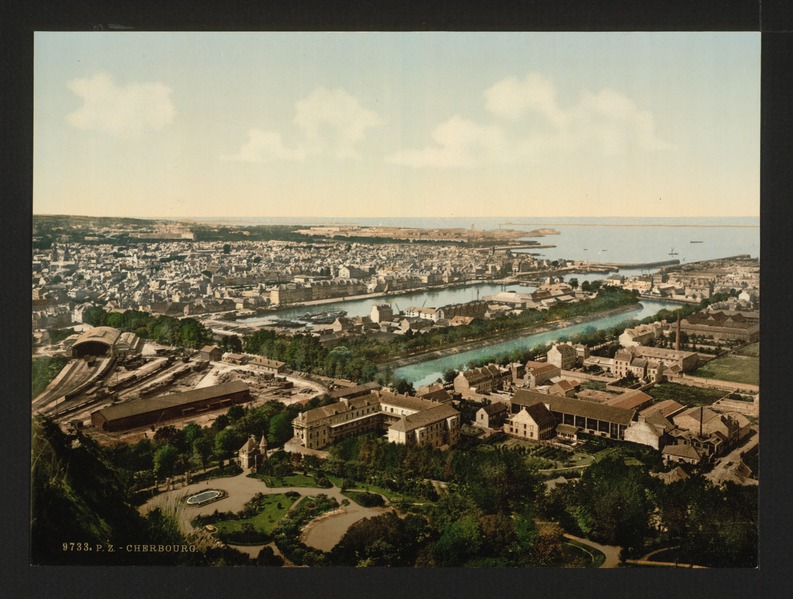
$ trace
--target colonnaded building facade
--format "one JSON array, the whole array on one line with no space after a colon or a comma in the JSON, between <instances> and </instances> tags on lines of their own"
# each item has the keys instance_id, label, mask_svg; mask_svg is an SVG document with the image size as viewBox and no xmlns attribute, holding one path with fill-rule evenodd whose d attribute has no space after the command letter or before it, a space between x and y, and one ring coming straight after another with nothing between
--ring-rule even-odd
<instances>
[{"instance_id":1,"label":"colonnaded building facade","mask_svg":"<svg viewBox=\"0 0 793 599\"><path fill-rule=\"evenodd\" d=\"M294 436L308 449L320 449L331 443L344 438L376 431L387 433L389 441L401 444L438 447L455 445L459 441L461 421L459 412L452 407L450 403L417 398L381 390L371 390L365 394L352 397L340 397L338 402L301 413L293 421Z\"/></svg>"}]
</instances>

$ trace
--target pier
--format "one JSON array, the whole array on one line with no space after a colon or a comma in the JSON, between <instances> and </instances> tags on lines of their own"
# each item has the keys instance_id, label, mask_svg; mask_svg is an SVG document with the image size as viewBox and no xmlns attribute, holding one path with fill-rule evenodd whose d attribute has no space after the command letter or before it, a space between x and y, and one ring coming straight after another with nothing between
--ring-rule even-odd
<instances>
[{"instance_id":1,"label":"pier","mask_svg":"<svg viewBox=\"0 0 793 599\"><path fill-rule=\"evenodd\" d=\"M680 260L675 259L669 260L655 262L641 263L603 263L602 266L604 266L619 269L647 269L658 268L666 266L675 266L680 264Z\"/></svg>"}]
</instances>

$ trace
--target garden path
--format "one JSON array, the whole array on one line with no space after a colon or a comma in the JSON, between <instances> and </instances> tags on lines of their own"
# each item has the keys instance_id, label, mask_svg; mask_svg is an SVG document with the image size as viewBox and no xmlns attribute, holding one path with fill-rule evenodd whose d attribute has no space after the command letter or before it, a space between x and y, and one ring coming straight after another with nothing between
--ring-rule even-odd
<instances>
[{"instance_id":1,"label":"garden path","mask_svg":"<svg viewBox=\"0 0 793 599\"><path fill-rule=\"evenodd\" d=\"M185 533L192 529L190 521L199 515L208 515L217 510L221 512L239 512L256 493L275 494L293 491L303 496L323 493L335 499L340 505L346 498L338 487L325 488L307 487L269 487L259 479L248 477L248 471L235 476L212 479L191 484L178 489L162 493L150 499L139 510L144 513L158 507L167 513L173 513ZM342 508L331 516L310 523L303 535L305 544L327 551L339 541L350 526L361 519L382 514L392 508L367 508L350 501L348 506ZM199 506L186 506L184 498L208 489L218 489L226 492L227 496L219 500Z\"/></svg>"},{"instance_id":2,"label":"garden path","mask_svg":"<svg viewBox=\"0 0 793 599\"><path fill-rule=\"evenodd\" d=\"M600 568L615 568L619 567L620 562L619 558L621 547L615 546L603 545L587 539L578 537L565 533L564 537L592 547L599 550L605 555L605 559Z\"/></svg>"}]
</instances>

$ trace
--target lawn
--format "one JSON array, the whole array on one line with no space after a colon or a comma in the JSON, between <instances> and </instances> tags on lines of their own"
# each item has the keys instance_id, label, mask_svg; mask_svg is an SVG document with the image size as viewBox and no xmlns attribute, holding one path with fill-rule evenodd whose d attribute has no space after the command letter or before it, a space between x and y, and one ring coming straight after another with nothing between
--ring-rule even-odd
<instances>
[{"instance_id":1,"label":"lawn","mask_svg":"<svg viewBox=\"0 0 793 599\"><path fill-rule=\"evenodd\" d=\"M335 486L339 488L343 488L343 478L335 475L330 474L326 474L326 476L331 483Z\"/></svg>"},{"instance_id":2,"label":"lawn","mask_svg":"<svg viewBox=\"0 0 793 599\"><path fill-rule=\"evenodd\" d=\"M645 392L651 396L658 402L665 400L673 400L685 406L708 406L725 396L725 391L716 389L711 389L689 386L676 383L667 383L657 384Z\"/></svg>"},{"instance_id":3,"label":"lawn","mask_svg":"<svg viewBox=\"0 0 793 599\"><path fill-rule=\"evenodd\" d=\"M419 498L386 488L370 484L356 485L366 490L381 494L387 498L389 502L398 501L405 501L409 503L414 503L422 501Z\"/></svg>"},{"instance_id":4,"label":"lawn","mask_svg":"<svg viewBox=\"0 0 793 599\"><path fill-rule=\"evenodd\" d=\"M738 355L758 358L760 354L760 345L759 341L754 343L751 343L736 350L733 353Z\"/></svg>"},{"instance_id":5,"label":"lawn","mask_svg":"<svg viewBox=\"0 0 793 599\"><path fill-rule=\"evenodd\" d=\"M262 481L270 488L297 487L320 488L313 476L298 474L289 475L282 477L278 477L258 474L254 477Z\"/></svg>"},{"instance_id":6,"label":"lawn","mask_svg":"<svg viewBox=\"0 0 793 599\"><path fill-rule=\"evenodd\" d=\"M372 484L354 481L354 486L345 488L359 491L369 491L380 494L387 498L389 502L396 501L405 501L411 503L415 503L423 501L419 498L395 491L387 488ZM343 478L333 475L327 475L327 477L337 488L343 488Z\"/></svg>"},{"instance_id":7,"label":"lawn","mask_svg":"<svg viewBox=\"0 0 793 599\"><path fill-rule=\"evenodd\" d=\"M495 450L502 447L513 449L523 448L526 453L526 463L530 466L542 470L558 470L562 471L591 465L593 458L592 452L584 451L569 452L559 448L538 444L537 442L515 438L509 438L492 446L482 445L479 450Z\"/></svg>"},{"instance_id":8,"label":"lawn","mask_svg":"<svg viewBox=\"0 0 793 599\"><path fill-rule=\"evenodd\" d=\"M694 376L711 379L755 385L759 385L759 358L743 355L729 354L722 357L712 360L692 373Z\"/></svg>"},{"instance_id":9,"label":"lawn","mask_svg":"<svg viewBox=\"0 0 793 599\"><path fill-rule=\"evenodd\" d=\"M213 525L218 529L218 534L221 538L230 534L241 533L246 524L251 525L257 533L269 535L275 527L277 523L288 511L295 499L282 494L265 495L260 503L261 509L256 515L248 518L226 520L217 522Z\"/></svg>"},{"instance_id":10,"label":"lawn","mask_svg":"<svg viewBox=\"0 0 793 599\"><path fill-rule=\"evenodd\" d=\"M581 381L581 389L587 389L601 391L605 391L607 386L605 382L599 381L589 380Z\"/></svg>"},{"instance_id":11,"label":"lawn","mask_svg":"<svg viewBox=\"0 0 793 599\"><path fill-rule=\"evenodd\" d=\"M599 451L593 455L593 460L598 462L607 457L619 453L619 447L609 447Z\"/></svg>"}]
</instances>

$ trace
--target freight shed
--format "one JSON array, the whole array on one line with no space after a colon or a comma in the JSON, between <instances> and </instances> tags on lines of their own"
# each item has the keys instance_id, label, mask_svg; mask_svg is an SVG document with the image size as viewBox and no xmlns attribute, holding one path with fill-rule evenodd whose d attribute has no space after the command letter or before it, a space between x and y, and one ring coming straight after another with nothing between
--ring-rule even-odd
<instances>
[{"instance_id":1,"label":"freight shed","mask_svg":"<svg viewBox=\"0 0 793 599\"><path fill-rule=\"evenodd\" d=\"M217 385L195 389L180 393L135 400L101 409L91 414L91 421L93 426L108 432L122 431L138 427L158 424L159 422L177 418L193 416L202 412L223 408L252 400L248 386L238 380Z\"/></svg>"},{"instance_id":2,"label":"freight shed","mask_svg":"<svg viewBox=\"0 0 793 599\"><path fill-rule=\"evenodd\" d=\"M111 353L121 334L120 330L111 327L99 326L90 329L79 336L72 346L71 350L73 358L78 358L89 355L99 356L103 355L107 355Z\"/></svg>"},{"instance_id":3,"label":"freight shed","mask_svg":"<svg viewBox=\"0 0 793 599\"><path fill-rule=\"evenodd\" d=\"M636 410L614 406L604 405L584 400L546 394L527 389L518 389L513 396L511 403L511 414L518 414L522 407L528 407L537 403L544 403L556 420L557 424L568 424L582 429L585 433L623 440L625 430L634 419Z\"/></svg>"}]
</instances>

